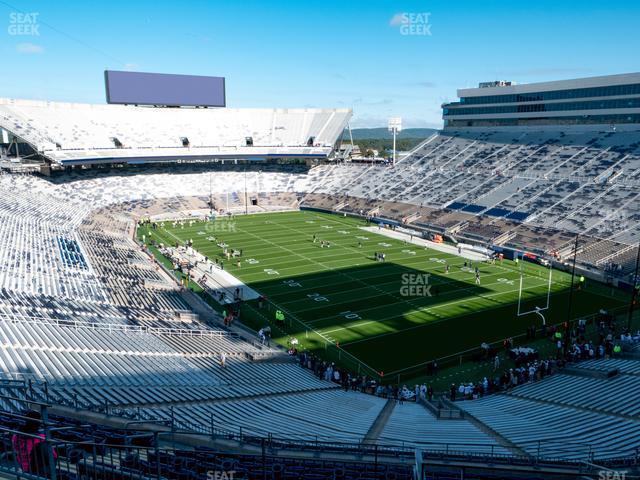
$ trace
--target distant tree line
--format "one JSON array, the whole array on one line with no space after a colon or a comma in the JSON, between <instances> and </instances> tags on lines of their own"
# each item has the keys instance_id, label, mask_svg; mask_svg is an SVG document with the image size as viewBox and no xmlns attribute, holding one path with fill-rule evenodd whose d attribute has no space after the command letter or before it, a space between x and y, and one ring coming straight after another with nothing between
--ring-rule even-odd
<instances>
[{"instance_id":1,"label":"distant tree line","mask_svg":"<svg viewBox=\"0 0 640 480\"><path fill-rule=\"evenodd\" d=\"M393 139L359 139L354 141L354 144L358 145L363 155L366 155L367 151L377 150L380 155L390 154L393 149ZM405 139L397 139L396 144L396 149L399 151L405 151L410 150L424 140L424 138L407 138Z\"/></svg>"}]
</instances>

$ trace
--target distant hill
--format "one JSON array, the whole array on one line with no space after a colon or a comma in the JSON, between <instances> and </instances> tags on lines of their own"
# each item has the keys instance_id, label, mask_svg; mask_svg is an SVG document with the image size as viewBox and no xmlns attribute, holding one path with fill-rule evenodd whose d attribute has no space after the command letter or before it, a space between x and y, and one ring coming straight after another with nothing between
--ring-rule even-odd
<instances>
[{"instance_id":1,"label":"distant hill","mask_svg":"<svg viewBox=\"0 0 640 480\"><path fill-rule=\"evenodd\" d=\"M384 128L362 128L352 129L352 133L354 140L367 139L374 139L383 140L392 139L392 134L387 130L389 129L382 127ZM409 128L400 132L397 137L399 139L424 139L430 136L437 131L436 129L426 128ZM343 139L349 139L348 130L346 130Z\"/></svg>"},{"instance_id":2,"label":"distant hill","mask_svg":"<svg viewBox=\"0 0 640 480\"><path fill-rule=\"evenodd\" d=\"M352 129L354 143L359 146L363 154L369 150L376 150L383 155L387 155L393 150L393 138L391 132L386 128L361 128L359 129ZM396 147L398 151L406 151L411 149L435 133L438 130L429 128L411 128L402 131L398 134ZM349 133L346 129L342 138L343 143L349 143Z\"/></svg>"}]
</instances>

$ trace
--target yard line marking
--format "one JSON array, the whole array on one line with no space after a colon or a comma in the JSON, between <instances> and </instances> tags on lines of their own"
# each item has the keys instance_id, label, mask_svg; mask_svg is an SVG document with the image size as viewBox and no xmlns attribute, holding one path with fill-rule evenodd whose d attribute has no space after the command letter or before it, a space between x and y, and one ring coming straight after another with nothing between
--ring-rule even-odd
<instances>
[{"instance_id":1,"label":"yard line marking","mask_svg":"<svg viewBox=\"0 0 640 480\"><path fill-rule=\"evenodd\" d=\"M465 301L472 301L477 298L486 298L490 295L509 295L518 289L514 290L502 291L484 295L480 293L470 297L459 299L460 302ZM416 307L416 311L425 311L428 309L434 309L453 304L452 302ZM475 285L470 287L453 290L440 294L439 297L450 295L458 295L462 292L475 289ZM311 326L326 320L333 319L335 315L318 318L308 322ZM390 307L395 304L386 304L364 309L359 309L358 312L365 312L384 307ZM353 300L339 301L332 300L331 307L346 303L353 303ZM326 306L306 308L301 313L305 313L318 309L326 308ZM359 296L358 300L378 297L376 294L369 296ZM285 305L302 301L304 299L277 303ZM502 285L502 282L492 282L483 286ZM529 288L536 288L548 285L545 283ZM324 295L334 295L331 292ZM426 297L414 297L417 298L428 298ZM497 273L494 275L499 275L502 273ZM546 289L541 295L546 293ZM437 314L430 312L435 315Z\"/></svg>"},{"instance_id":2,"label":"yard line marking","mask_svg":"<svg viewBox=\"0 0 640 480\"><path fill-rule=\"evenodd\" d=\"M432 324L439 323L445 321L449 321L456 318L461 318L470 315L474 315L480 312L486 311L494 309L499 307L488 307L490 308L479 309L465 314L452 317L447 317L443 319L414 326L392 332L388 332L372 336L357 340L344 342L342 343L342 347L359 343L365 342L381 337L397 334L403 333L404 332L422 328ZM564 292L557 292L551 295L554 296L562 294ZM395 317L389 317L390 319Z\"/></svg>"},{"instance_id":3,"label":"yard line marking","mask_svg":"<svg viewBox=\"0 0 640 480\"><path fill-rule=\"evenodd\" d=\"M462 273L467 275L473 275L466 272L453 272L446 276L452 280L442 281L445 277L438 274L438 281L431 284L438 287L458 283L469 284L465 281L466 275L459 278L455 278L456 273ZM367 281L374 280L380 278L398 275L398 272L389 272L382 274L363 277L360 280ZM322 273L311 277L304 275L306 284L313 283L315 278L324 278L326 281L326 273ZM498 275L506 275L501 272L486 273L486 270L482 278L489 278ZM387 282L377 282L376 285L381 286L390 285L401 281L397 279L396 280ZM302 288L300 292L311 290L316 290L321 287L316 285L306 288ZM270 294L275 297L281 295L288 295L287 291L280 293L275 292ZM475 288L474 286L457 289L454 291L463 291ZM335 282L330 285L334 286L350 282ZM444 296L454 290L443 292ZM484 286L494 285L495 283L484 284ZM357 290L368 287L362 287L350 290ZM433 275L436 274L432 271L428 271ZM556 282L556 284L564 284L561 282ZM287 268L283 268L282 270L287 270ZM473 276L468 277L473 279ZM251 272L249 275L253 275Z\"/></svg>"},{"instance_id":4,"label":"yard line marking","mask_svg":"<svg viewBox=\"0 0 640 480\"><path fill-rule=\"evenodd\" d=\"M319 262L314 261L303 255L299 254L297 255L321 266L328 268L332 271L337 271L339 274L347 277L369 286L369 287L374 289L386 295L388 295L399 300L400 301L396 303L405 303L412 306L415 310L419 310L422 308L415 305L410 301L405 298L394 295L383 291L376 286L368 284L359 279L356 279L336 269L325 265ZM273 223L279 226L284 227L297 233L302 234L300 230L275 222ZM351 250L355 252L359 252L359 250L355 248L341 245L344 248ZM513 272L513 270L509 270L505 268L498 265L492 265L497 268ZM406 270L409 268L401 264L393 264L396 266L398 266ZM332 219L327 220L332 221L335 223L345 224L344 223Z\"/></svg>"},{"instance_id":5,"label":"yard line marking","mask_svg":"<svg viewBox=\"0 0 640 480\"><path fill-rule=\"evenodd\" d=\"M372 320L353 325L346 327L342 327L330 330L319 330L325 333L334 333L334 332L358 327L373 323L383 323L387 320L400 317L400 314L380 320ZM430 307L431 310L464 302L473 301L468 298L458 300L449 302ZM516 289L507 291L499 292L485 295L477 295L476 298L481 298L486 299L493 296L510 294L519 291ZM343 346L369 340L380 335L376 335L362 339L344 343ZM494 309L504 305L502 304L498 306L494 306L483 309L476 310L470 314L474 314L481 311ZM418 326L410 327L409 330L429 325L435 322L428 322ZM389 332L384 335L399 333L406 330L398 330L394 332ZM451 319L466 315L446 317L445 320ZM537 286L543 286L546 284L541 284Z\"/></svg>"},{"instance_id":6,"label":"yard line marking","mask_svg":"<svg viewBox=\"0 0 640 480\"><path fill-rule=\"evenodd\" d=\"M267 250L274 252L277 261L273 262L274 255L262 267L273 264L280 265L280 270L293 269L297 267L282 267L283 263L286 264L290 262L283 262L278 263L278 257L277 252L281 251L285 251L289 253L288 258L292 255L304 259L310 263L321 266L324 270L309 278L319 278L328 271L356 282L366 288L379 291L400 301L395 303L403 303L411 305L412 309L408 312L409 314L428 315L444 319L430 321L416 326L405 329L373 336L351 342L347 342L344 346L352 343L365 342L381 336L399 333L430 325L437 322L465 316L466 314L443 318L441 315L433 311L443 307L458 303L471 302L475 300L487 300L491 297L507 296L516 291L504 291L483 295L476 295L472 298L467 298L431 306L417 306L404 298L400 298L388 292L383 291L375 285L370 284L365 280L372 280L376 278L391 275L388 273L362 278L356 278L341 271L341 267L329 267L327 263L339 262L341 258L347 254L340 252L340 247L345 250L353 252L357 252L362 255L363 250L341 243L347 239L344 236L336 241L331 241L339 248L335 250L336 254L327 256L320 261L311 258L302 253L314 251L306 247L307 241L294 242L302 248L302 252L296 252L270 240L271 235L263 235L259 236L251 232L244 229L238 229L242 234L257 239L255 243L256 246L268 244L273 246ZM475 261L480 267L486 266L491 268L491 273L485 273L485 277L489 276L493 277L500 273L495 270L501 270L505 272L503 275L517 275L522 274L527 278L535 279L540 277L525 271L521 271L516 268L511 268L507 265L502 265L498 264L488 265L484 262L479 261ZM422 255L418 255L414 258L408 259L404 256L403 263L393 263L393 266L400 271L415 271L415 269L411 264L415 263L419 270L424 271L424 263L431 263ZM324 334L351 328L357 328L362 325L377 322L384 323L384 321L394 317L389 317L385 319L370 321L346 327L325 331L313 329L320 336L333 343L335 342L335 338ZM453 278L460 276L460 281L467 283L465 280L468 272L453 271L449 276L453 279L437 285L444 285L458 281ZM270 224L276 226L280 229L283 228L295 232L302 236L307 235L306 233L285 223L271 221ZM457 258L451 254L430 249L425 249L425 252L435 258ZM463 291L475 288L473 285L469 287L461 290L453 290L442 295L458 294ZM320 219L342 225L347 225L346 223L330 218ZM405 244L392 247L391 252L405 248ZM477 309L474 313L500 307L498 306L492 306L482 309ZM172 237L181 242L183 241L171 232L164 230ZM309 323L314 323L335 317L335 316L315 320ZM462 265L462 258L459 263L451 263L451 266ZM301 323L307 325L288 312L286 312ZM532 286L533 289L542 287L543 284ZM553 284L559 286L565 283L560 281ZM245 242L243 246L247 244L254 245L254 242ZM184 234L191 235L186 228ZM349 262L345 266L353 266L353 263ZM247 272L249 277L256 274ZM273 238L281 238L281 235L275 236L274 234ZM495 283L490 283L483 286L495 285ZM383 286L394 282L385 282ZM400 240L395 239L395 242L400 243ZM417 250L422 252L422 247ZM350 259L346 258L343 260L347 261ZM354 225L349 225L350 229ZM318 286L313 288L317 290Z\"/></svg>"},{"instance_id":7,"label":"yard line marking","mask_svg":"<svg viewBox=\"0 0 640 480\"><path fill-rule=\"evenodd\" d=\"M240 231L264 242L265 241L278 249L284 250L288 252L331 271L335 272L340 275L364 285L364 288L369 288L396 299L398 303L402 303L410 305L415 312L424 312L428 310L423 307L425 306L420 306L411 301L380 289L378 286L370 284L362 280L351 276L333 267L330 267L324 263L313 260L305 255L293 251L281 245L276 244L267 239L256 235L243 229L239 229ZM289 229L299 234L303 235L303 232L295 228L284 225L281 223L272 221L272 224ZM308 322L307 325L309 326L335 317L335 314L329 317L325 317ZM450 302L437 306L429 307L429 309L434 309L439 307L470 300L466 298L458 301ZM475 298L485 298L488 296L505 295L512 292L497 292L494 294L489 294L486 296L478 295ZM516 271L502 267L498 265L492 265L493 267L514 273L518 273ZM406 270L411 268L404 265L394 263L395 266ZM352 247L340 245L343 248L356 252L360 251ZM467 291L476 287L474 285L467 288L454 291L457 292ZM342 327L338 329L329 332L344 330L350 327ZM345 223L330 219L326 219L335 223L343 224ZM431 315L441 317L441 315L427 311ZM437 252L445 254L449 259L452 256L444 252ZM377 323L376 319L365 323ZM489 276L497 275L496 273L488 274L486 275ZM176 236L172 234L173 238L177 238ZM434 251L429 248L430 253ZM380 308L379 306L371 309ZM363 311L371 310L370 308ZM419 258L415 260L423 260ZM453 272L457 274L461 272ZM460 264L465 263L461 261ZM494 283L488 285L494 285ZM401 248L402 246L397 247Z\"/></svg>"}]
</instances>

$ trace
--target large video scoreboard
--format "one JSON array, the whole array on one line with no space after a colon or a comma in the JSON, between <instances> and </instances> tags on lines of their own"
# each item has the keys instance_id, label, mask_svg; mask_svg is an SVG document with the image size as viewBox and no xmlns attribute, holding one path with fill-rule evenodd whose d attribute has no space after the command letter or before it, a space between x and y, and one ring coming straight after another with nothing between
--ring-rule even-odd
<instances>
[{"instance_id":1,"label":"large video scoreboard","mask_svg":"<svg viewBox=\"0 0 640 480\"><path fill-rule=\"evenodd\" d=\"M226 107L225 78L220 77L134 72L106 70L105 75L106 101L111 104L157 105L166 106L195 106Z\"/></svg>"}]
</instances>

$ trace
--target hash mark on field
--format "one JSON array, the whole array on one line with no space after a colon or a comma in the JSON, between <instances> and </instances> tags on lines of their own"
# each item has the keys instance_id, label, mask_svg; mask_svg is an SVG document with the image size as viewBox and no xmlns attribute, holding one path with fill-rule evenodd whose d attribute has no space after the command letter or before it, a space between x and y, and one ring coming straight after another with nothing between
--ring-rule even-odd
<instances>
[{"instance_id":1,"label":"hash mark on field","mask_svg":"<svg viewBox=\"0 0 640 480\"><path fill-rule=\"evenodd\" d=\"M357 250L354 248L350 248L352 244L346 245L342 245L338 242L335 243L346 252L342 256L326 255L319 259L325 264L310 259L307 255L314 257L316 256L307 248L303 248L301 252L298 248L302 243L299 241L295 241L295 236L291 235L292 242L280 242L283 238L281 229L287 229L293 232L297 232L305 237L317 230L317 226L314 227L308 226L304 232L304 227L299 223L288 222L286 218L280 217L283 223L273 222L268 222L271 228L267 229L264 225L263 227L265 234L258 236L244 230L241 232L248 236L259 240L257 243L255 239L252 243L250 238L246 239L242 237L236 237L243 241L247 240L247 244L256 245L263 245L266 243L273 245L270 249L268 246L264 247L267 251L273 252L274 256L263 257L263 263L267 264L262 267L268 266L272 266L280 271L284 278L288 278L290 274L284 273L289 269L285 266L279 269L280 265L278 262L280 256L284 261L284 265L288 264L282 253L278 256L278 252L288 252L290 258L292 254L299 258L303 258L310 262L321 266L325 269L335 272L340 275L339 268L345 268L345 263L348 259L341 261L341 258L347 255L348 251L355 252L359 252L359 258L364 258L363 251L362 249ZM408 258L408 255L398 255L400 263L395 264L396 267L401 270L413 270L415 267L423 271L425 266L429 269L433 267L424 265L424 263L430 263L425 261L427 259L421 253L419 256L412 258ZM518 274L518 269L512 268L510 264L508 263L504 265L495 265L489 268L494 269L491 274L483 275L483 283L482 287L486 287L494 283L484 284L485 277L496 276L505 277ZM443 316L429 308L421 311L425 312L434 317L433 321L428 322L423 325L416 325L417 328L421 328L422 326L432 324L440 321L444 321ZM355 226L331 218L327 219L318 217L322 222L318 221L317 223L323 223L327 220L335 225L335 228L352 228ZM364 286L360 288L368 288L377 291L374 286L368 283L370 280L375 282L375 278L379 275L375 275L371 277L358 279L358 282ZM313 279L322 275L321 271L315 272L313 266L300 269L303 271L311 271L310 277L305 276L304 278L308 280L309 278ZM463 281L463 276L466 280L466 275L463 274L462 269L453 271L452 268L450 282L443 282L446 283L456 283L452 280L457 276ZM467 297L465 306L473 305L476 303L482 303L485 305L490 305L497 303L497 300L479 302ZM324 332L320 331L314 329L320 336L333 343L341 339L342 335L337 335L337 340L335 337L328 335L324 335ZM303 293L316 291L317 287L308 287L308 283L304 283L307 288L298 288L297 293ZM525 270L524 274L526 278L535 278L541 276L538 274ZM339 233L338 229L331 232L326 231L327 236L341 239L337 235L333 235L334 232ZM511 292L508 291L506 292L496 292L496 297L499 295L504 295L506 301ZM253 268L246 272L242 270L244 276L245 272L250 277L252 276L257 280L253 273L249 273L257 269ZM176 232L181 235L186 236L194 233L188 233L190 229L184 229L184 232ZM426 315L418 315L415 318L416 322L418 320L422 322ZM510 275L496 275L496 270L502 270ZM283 248L281 243L289 246L298 251L294 252L289 249ZM461 312L461 315L455 315L458 317L462 317L472 314L468 312ZM563 282L554 281L554 288L557 284L558 287L562 286ZM365 342L378 336L378 335L361 339ZM431 252L429 253L435 257L439 257L441 255L437 252ZM406 332L405 331L411 329L405 329L390 333L389 334ZM337 268L327 268L326 263L329 263ZM372 262L368 260L362 263L364 265L370 265ZM412 312L420 313L420 308L414 308ZM306 314L306 308L303 312L302 308L297 314ZM393 255L400 252L396 252L396 247L391 250ZM489 307L481 310L490 310L496 307L494 306ZM449 259L450 255L443 254L442 257ZM278 230L280 234L276 236L272 234ZM170 232L166 232L174 238L178 238ZM350 276L346 275L342 277L351 280ZM375 244L375 237L374 241L370 244L372 248ZM396 246L398 242L394 240L393 245ZM302 230L298 230L295 226L299 226ZM450 263L450 266L454 266L456 263ZM181 244L184 240L178 239ZM418 266L419 262L423 262L422 265ZM316 223L313 221L308 221L308 223ZM290 289L287 287L288 292L290 295ZM267 240L273 240L277 243L275 243ZM324 292L330 296L330 292ZM445 296L444 292L439 296ZM309 325L315 322L307 322ZM350 262L349 266L355 265ZM454 309L461 311L458 307ZM349 335L345 335L345 337L351 336L350 333ZM455 318L453 317L447 317L446 319L451 318ZM334 301L337 299L331 297ZM287 312L292 317L295 318L295 317ZM342 239L347 240L343 236ZM297 264L301 264L299 260ZM347 284L351 282L343 282ZM403 302L409 304L411 302ZM389 319L381 319L384 321ZM329 329L332 325L328 325ZM374 323L372 322L364 322L367 323ZM594 293L599 294L599 292L595 292ZM343 307L341 310L347 308ZM352 235L350 238L354 238ZM283 311L287 311L284 308ZM283 303L286 305L287 302Z\"/></svg>"},{"instance_id":2,"label":"hash mark on field","mask_svg":"<svg viewBox=\"0 0 640 480\"><path fill-rule=\"evenodd\" d=\"M419 325L396 331L367 337L362 339L344 343L343 346L369 341L370 340L378 337L401 333L406 331L424 327L432 324L435 322L426 322ZM394 316L383 318L384 319L366 321L359 324L353 325L346 327L341 327L330 330L323 331L323 333L333 333L344 330L355 328L373 323L383 323L387 320L397 318L398 314ZM519 290L511 290L504 292L497 292L492 294L482 295L478 295L479 298L485 298L517 292ZM432 308L438 308L455 304L461 301L467 301L467 298L461 300L444 303ZM474 310L473 314L483 311L495 309L495 305L487 308ZM445 317L447 320L457 318L454 316L452 317ZM424 311L420 309L416 309L416 311ZM468 307L468 305L464 304L462 306Z\"/></svg>"},{"instance_id":3,"label":"hash mark on field","mask_svg":"<svg viewBox=\"0 0 640 480\"><path fill-rule=\"evenodd\" d=\"M290 253L331 271L337 272L338 274L364 285L364 286L372 288L381 293L396 299L400 303L404 303L411 306L413 311L421 311L421 307L416 305L411 301L382 290L374 285L371 285L359 279L353 277L332 267L328 267L327 265L312 259L308 257L277 244L269 240L263 240ZM271 222L278 226L295 232L299 234L304 234L299 230L277 222ZM478 297L485 298L492 296L513 293L508 291L506 292L498 292L494 294L482 295L478 295ZM261 238L256 235L245 230L239 230L256 238ZM346 249L357 252L357 249L347 246ZM495 265L498 269L510 270L508 269ZM344 330L344 328L340 328L328 332ZM423 326L428 325L430 322L420 325ZM456 302L448 302L448 304L455 303ZM407 268L401 265L398 265L400 267ZM372 323L376 321L371 321L367 323ZM365 341L368 339L363 339L360 341ZM333 221L336 223L343 223Z\"/></svg>"},{"instance_id":4,"label":"hash mark on field","mask_svg":"<svg viewBox=\"0 0 640 480\"><path fill-rule=\"evenodd\" d=\"M440 297L451 295L455 295L459 297L462 291L463 292L477 288L473 285L468 287L449 291L440 295ZM429 306L430 309L436 309L445 306L451 305L459 301L468 301L468 297L466 297L444 303ZM483 295L481 294L476 295L476 298L485 298L495 295L508 295L519 290L509 290L507 291L501 291L490 294ZM334 318L334 315L330 316L317 318L308 322L311 325L317 324L330 319ZM359 311L364 312L371 310L375 310L379 308L383 308L383 306L376 306ZM414 311L429 311L420 306L414 306ZM359 299L377 298L377 295L372 295L366 297L360 296ZM300 300L296 300L292 301L278 303L280 304L285 305L297 302ZM485 287L500 284L497 282L485 284ZM337 302L338 305L342 303L351 303L351 301L350 300L343 302ZM546 284L541 284L531 288L543 287ZM462 307L470 308L468 304L463 304ZM305 309L305 313L314 309ZM443 282L443 284L448 283L452 283L450 282ZM388 317L392 319L396 317ZM499 274L498 272L493 275Z\"/></svg>"}]
</instances>

